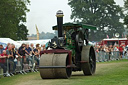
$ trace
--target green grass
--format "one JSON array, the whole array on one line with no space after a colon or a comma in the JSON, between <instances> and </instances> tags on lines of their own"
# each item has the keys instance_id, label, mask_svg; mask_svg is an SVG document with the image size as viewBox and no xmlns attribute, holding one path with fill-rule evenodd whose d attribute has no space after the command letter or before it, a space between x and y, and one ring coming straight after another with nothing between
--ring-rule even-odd
<instances>
[{"instance_id":1,"label":"green grass","mask_svg":"<svg viewBox=\"0 0 128 85\"><path fill-rule=\"evenodd\" d=\"M83 72L73 72L73 76L72 74L71 78L67 79L46 79L42 80L40 77L39 73L30 73L26 75L17 75L13 77L9 77L3 78L0 79L0 85L127 85L128 83L128 60L117 60L119 61L115 61L103 62L97 63L97 67L96 72L93 76L83 76Z\"/></svg>"},{"instance_id":2,"label":"green grass","mask_svg":"<svg viewBox=\"0 0 128 85\"><path fill-rule=\"evenodd\" d=\"M13 85L27 78L27 77L36 76L37 76L38 73L30 73L26 74L23 74L25 75L20 74L10 77L2 77L0 80L0 85ZM29 78L28 77L28 79L29 79Z\"/></svg>"},{"instance_id":3,"label":"green grass","mask_svg":"<svg viewBox=\"0 0 128 85\"><path fill-rule=\"evenodd\" d=\"M124 59L120 60L116 60L103 62L97 62L97 64L98 64L107 63L105 64L110 63L115 63L124 62L128 62L128 60L127 59Z\"/></svg>"}]
</instances>

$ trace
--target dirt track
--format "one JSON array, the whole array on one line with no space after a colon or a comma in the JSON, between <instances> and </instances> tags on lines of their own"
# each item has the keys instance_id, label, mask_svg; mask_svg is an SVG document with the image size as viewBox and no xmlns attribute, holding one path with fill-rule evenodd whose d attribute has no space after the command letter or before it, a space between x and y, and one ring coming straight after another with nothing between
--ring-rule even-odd
<instances>
[{"instance_id":1,"label":"dirt track","mask_svg":"<svg viewBox=\"0 0 128 85\"><path fill-rule=\"evenodd\" d=\"M42 80L39 73L36 73L34 76L32 75L24 77L24 79L20 79L16 82L19 82L15 84L18 85L69 85L71 81L72 82L76 80L74 79L82 79L87 77L85 76L83 76L83 72L82 71L80 72L73 72L71 78L69 79L44 79ZM109 63L97 64L97 66L96 73L92 76L103 76L106 71L112 69L113 67L117 67L122 65L123 64L128 64L128 62L123 62L119 63L118 64L116 63ZM102 73L101 70L104 69L105 69L107 70L104 70ZM110 68L108 69L105 68ZM65 83L62 83L63 82Z\"/></svg>"}]
</instances>

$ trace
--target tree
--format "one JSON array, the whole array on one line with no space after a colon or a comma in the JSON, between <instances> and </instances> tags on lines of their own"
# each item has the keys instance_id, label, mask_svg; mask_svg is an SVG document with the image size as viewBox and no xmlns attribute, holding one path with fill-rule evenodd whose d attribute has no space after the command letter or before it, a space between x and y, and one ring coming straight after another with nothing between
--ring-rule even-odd
<instances>
[{"instance_id":1,"label":"tree","mask_svg":"<svg viewBox=\"0 0 128 85\"><path fill-rule=\"evenodd\" d=\"M27 30L25 25L24 24L20 24L22 25L18 26L17 36L17 40L27 40L28 30Z\"/></svg>"},{"instance_id":2,"label":"tree","mask_svg":"<svg viewBox=\"0 0 128 85\"><path fill-rule=\"evenodd\" d=\"M58 32L56 31L53 32L55 33L50 33L48 32L46 33L42 31L43 32L39 33L40 39L51 39L55 37L53 36L58 36ZM36 37L36 34L33 34L29 37Z\"/></svg>"},{"instance_id":3,"label":"tree","mask_svg":"<svg viewBox=\"0 0 128 85\"><path fill-rule=\"evenodd\" d=\"M29 10L26 5L30 3L30 1L28 0L0 0L0 28L1 32L0 33L0 37L7 37L11 38L15 40L19 40L28 39L26 38L28 34L28 30L27 30L25 25L24 24L26 21L26 12L30 11ZM23 29L25 30L22 30Z\"/></svg>"},{"instance_id":4,"label":"tree","mask_svg":"<svg viewBox=\"0 0 128 85\"><path fill-rule=\"evenodd\" d=\"M121 7L114 2L114 0L68 0L69 2L68 4L70 5L72 13L71 15L71 19L73 19L76 23L76 21L78 22L87 24L97 26L98 28L99 29L95 31L93 30L90 31L90 40L99 40L107 37L105 36L108 35L111 37L112 37L114 33L118 33L122 34L122 33L124 30L123 23L120 22L120 18L121 20L124 16L123 12ZM95 38L94 36L95 34Z\"/></svg>"},{"instance_id":5,"label":"tree","mask_svg":"<svg viewBox=\"0 0 128 85\"><path fill-rule=\"evenodd\" d=\"M128 11L128 0L124 0L124 11L126 11L127 12L125 18L124 19L124 23L127 27L128 29L128 13L127 15Z\"/></svg>"},{"instance_id":6,"label":"tree","mask_svg":"<svg viewBox=\"0 0 128 85\"><path fill-rule=\"evenodd\" d=\"M55 33L51 33L47 32L47 33L42 32L41 34L40 32L40 39L50 39L55 38L53 37L57 35Z\"/></svg>"}]
</instances>

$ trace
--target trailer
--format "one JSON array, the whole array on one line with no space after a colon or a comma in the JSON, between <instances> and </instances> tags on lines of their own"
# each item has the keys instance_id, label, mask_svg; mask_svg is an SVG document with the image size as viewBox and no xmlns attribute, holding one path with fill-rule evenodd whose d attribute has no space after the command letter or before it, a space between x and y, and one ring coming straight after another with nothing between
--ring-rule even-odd
<instances>
[{"instance_id":1,"label":"trailer","mask_svg":"<svg viewBox=\"0 0 128 85\"><path fill-rule=\"evenodd\" d=\"M109 39L104 39L100 42L96 43L99 45L116 45L114 44L121 45L126 45L124 46L128 45L128 39L126 38L111 38Z\"/></svg>"}]
</instances>

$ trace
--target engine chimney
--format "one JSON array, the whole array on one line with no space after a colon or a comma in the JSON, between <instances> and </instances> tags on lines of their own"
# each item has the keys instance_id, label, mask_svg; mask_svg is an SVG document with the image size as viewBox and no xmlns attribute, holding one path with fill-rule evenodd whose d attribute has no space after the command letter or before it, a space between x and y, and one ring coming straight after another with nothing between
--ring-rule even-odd
<instances>
[{"instance_id":1,"label":"engine chimney","mask_svg":"<svg viewBox=\"0 0 128 85\"><path fill-rule=\"evenodd\" d=\"M63 16L64 16L62 11L60 10L58 10L56 14L57 19L57 23L58 33L58 37L63 37Z\"/></svg>"}]
</instances>

